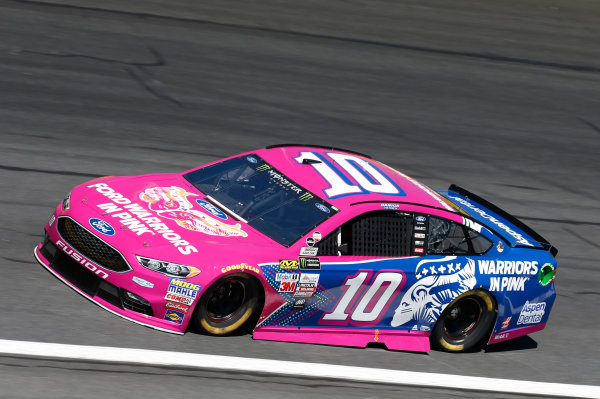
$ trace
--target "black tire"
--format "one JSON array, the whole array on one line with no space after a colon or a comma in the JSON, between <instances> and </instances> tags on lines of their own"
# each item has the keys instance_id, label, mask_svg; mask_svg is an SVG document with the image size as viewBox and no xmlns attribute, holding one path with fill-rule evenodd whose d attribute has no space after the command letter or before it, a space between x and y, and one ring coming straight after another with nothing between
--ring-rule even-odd
<instances>
[{"instance_id":1,"label":"black tire","mask_svg":"<svg viewBox=\"0 0 600 399\"><path fill-rule=\"evenodd\" d=\"M196 328L202 333L219 336L234 335L246 333L248 329L254 326L260 314L264 300L264 296L260 282L255 278L243 273L236 273L225 276L210 286L201 298L194 312L193 321Z\"/></svg>"},{"instance_id":2,"label":"black tire","mask_svg":"<svg viewBox=\"0 0 600 399\"><path fill-rule=\"evenodd\" d=\"M465 352L480 346L483 340L488 337L495 322L496 318L496 304L492 295L486 291L480 290L475 290L462 294L450 303L445 309L436 323L431 335L430 339L432 346L438 349L449 352Z\"/></svg>"}]
</instances>

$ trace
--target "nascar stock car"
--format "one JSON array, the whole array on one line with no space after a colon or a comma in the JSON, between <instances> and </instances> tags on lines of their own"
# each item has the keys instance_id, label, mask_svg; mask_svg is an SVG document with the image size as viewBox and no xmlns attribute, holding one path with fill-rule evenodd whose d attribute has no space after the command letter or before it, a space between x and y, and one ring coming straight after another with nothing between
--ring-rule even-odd
<instances>
[{"instance_id":1,"label":"nascar stock car","mask_svg":"<svg viewBox=\"0 0 600 399\"><path fill-rule=\"evenodd\" d=\"M431 346L451 352L463 352L544 329L555 298L556 249L524 223L481 198L457 186L437 192L410 177L360 153L328 147L291 145L273 146L220 160L182 173L98 178L76 187L57 207L45 227L45 238L33 251L38 261L63 282L99 306L131 321L160 330L182 334L189 329L211 335L239 334L252 331L255 339L365 347L373 341L395 350L429 351Z\"/></svg>"}]
</instances>

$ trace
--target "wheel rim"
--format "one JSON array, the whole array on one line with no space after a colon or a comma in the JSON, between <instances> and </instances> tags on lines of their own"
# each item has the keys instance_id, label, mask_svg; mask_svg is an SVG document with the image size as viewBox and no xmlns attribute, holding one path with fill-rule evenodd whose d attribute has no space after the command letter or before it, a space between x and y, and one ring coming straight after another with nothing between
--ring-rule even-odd
<instances>
[{"instance_id":1,"label":"wheel rim","mask_svg":"<svg viewBox=\"0 0 600 399\"><path fill-rule=\"evenodd\" d=\"M470 297L459 301L451 307L445 317L443 326L445 335L449 338L455 340L463 339L474 331L478 325L483 312L483 308L481 302L474 298Z\"/></svg>"},{"instance_id":2,"label":"wheel rim","mask_svg":"<svg viewBox=\"0 0 600 399\"><path fill-rule=\"evenodd\" d=\"M207 317L214 322L223 322L228 320L235 316L242 308L245 302L246 296L246 286L243 280L231 279L221 283L212 290L208 299L206 307Z\"/></svg>"}]
</instances>

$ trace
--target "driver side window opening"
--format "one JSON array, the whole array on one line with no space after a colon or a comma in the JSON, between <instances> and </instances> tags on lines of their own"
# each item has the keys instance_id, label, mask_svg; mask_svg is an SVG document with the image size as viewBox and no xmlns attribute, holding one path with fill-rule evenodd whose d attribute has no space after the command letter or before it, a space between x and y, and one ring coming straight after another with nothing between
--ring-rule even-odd
<instances>
[{"instance_id":1,"label":"driver side window opening","mask_svg":"<svg viewBox=\"0 0 600 399\"><path fill-rule=\"evenodd\" d=\"M372 211L359 216L347 222L326 237L317 244L319 248L319 256L334 256L339 255L397 257L411 255L411 245L413 221L413 217L410 213L394 211Z\"/></svg>"}]
</instances>

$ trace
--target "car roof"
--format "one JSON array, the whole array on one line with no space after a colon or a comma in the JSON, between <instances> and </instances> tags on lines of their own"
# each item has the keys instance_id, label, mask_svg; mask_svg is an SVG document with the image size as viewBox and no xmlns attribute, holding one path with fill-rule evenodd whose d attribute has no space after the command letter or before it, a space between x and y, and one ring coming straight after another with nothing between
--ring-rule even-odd
<instances>
[{"instance_id":1,"label":"car roof","mask_svg":"<svg viewBox=\"0 0 600 399\"><path fill-rule=\"evenodd\" d=\"M354 204L366 202L372 202L391 203L395 202L415 204L444 210L456 213L457 209L451 206L438 194L433 190L412 178L366 155L351 151L331 147L290 144L267 147L253 152L258 155L281 172L308 190L324 199L337 208L344 209ZM332 190L332 184L324 177L327 173L330 180L341 179L342 190ZM370 188L384 193L380 193L366 190ZM346 191L355 191L350 194ZM360 179L364 184L359 184Z\"/></svg>"}]
</instances>

